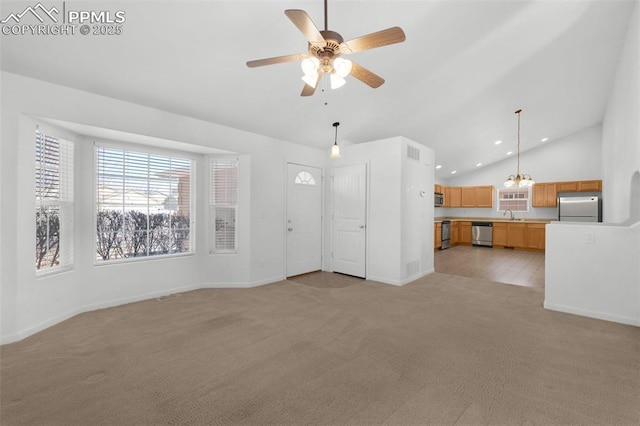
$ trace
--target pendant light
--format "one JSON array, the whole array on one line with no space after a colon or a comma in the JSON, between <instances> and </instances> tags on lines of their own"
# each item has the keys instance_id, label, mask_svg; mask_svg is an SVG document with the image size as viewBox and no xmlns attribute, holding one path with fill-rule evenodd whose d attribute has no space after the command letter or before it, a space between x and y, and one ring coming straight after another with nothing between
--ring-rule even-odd
<instances>
[{"instance_id":1,"label":"pendant light","mask_svg":"<svg viewBox=\"0 0 640 426\"><path fill-rule=\"evenodd\" d=\"M330 158L335 159L341 158L340 157L339 147L337 144L337 133L338 127L340 123L338 122L334 122L332 127L335 127L335 138L333 146L331 151Z\"/></svg>"},{"instance_id":2,"label":"pendant light","mask_svg":"<svg viewBox=\"0 0 640 426\"><path fill-rule=\"evenodd\" d=\"M531 176L527 174L521 174L519 169L520 163L520 115L523 110L520 109L514 112L517 114L517 172L515 176L511 175L505 180L504 185L506 187L529 187L533 186L535 182Z\"/></svg>"}]
</instances>

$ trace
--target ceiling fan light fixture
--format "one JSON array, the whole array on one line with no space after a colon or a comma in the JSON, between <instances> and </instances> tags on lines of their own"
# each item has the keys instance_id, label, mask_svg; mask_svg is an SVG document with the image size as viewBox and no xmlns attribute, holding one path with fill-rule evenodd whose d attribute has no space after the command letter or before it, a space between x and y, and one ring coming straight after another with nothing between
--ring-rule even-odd
<instances>
[{"instance_id":1,"label":"ceiling fan light fixture","mask_svg":"<svg viewBox=\"0 0 640 426\"><path fill-rule=\"evenodd\" d=\"M306 83L304 84L306 84L315 89L318 80L317 75L311 75L305 74L305 75L300 78Z\"/></svg>"},{"instance_id":2,"label":"ceiling fan light fixture","mask_svg":"<svg viewBox=\"0 0 640 426\"><path fill-rule=\"evenodd\" d=\"M343 78L350 74L350 73L352 69L352 63L350 60L341 58L336 58L333 65L335 70L336 74Z\"/></svg>"},{"instance_id":3,"label":"ceiling fan light fixture","mask_svg":"<svg viewBox=\"0 0 640 426\"><path fill-rule=\"evenodd\" d=\"M335 72L330 73L330 79L331 89L337 89L343 86L346 82L346 80Z\"/></svg>"},{"instance_id":4,"label":"ceiling fan light fixture","mask_svg":"<svg viewBox=\"0 0 640 426\"><path fill-rule=\"evenodd\" d=\"M310 57L301 61L301 68L305 76L309 76L316 77L320 64L319 60L314 57Z\"/></svg>"}]
</instances>

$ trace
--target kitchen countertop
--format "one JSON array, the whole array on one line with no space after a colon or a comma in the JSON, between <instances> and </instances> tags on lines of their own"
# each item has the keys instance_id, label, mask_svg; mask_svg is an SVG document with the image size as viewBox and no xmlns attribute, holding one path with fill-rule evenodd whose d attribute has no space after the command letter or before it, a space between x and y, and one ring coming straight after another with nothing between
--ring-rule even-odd
<instances>
[{"instance_id":1,"label":"kitchen countertop","mask_svg":"<svg viewBox=\"0 0 640 426\"><path fill-rule=\"evenodd\" d=\"M523 220L518 218L513 220L501 218L482 217L437 217L433 219L435 223L442 222L442 220L457 221L468 221L470 222L475 221L492 222L509 223L513 222L518 223L537 223L546 224L558 220L555 218L545 218L525 219Z\"/></svg>"}]
</instances>

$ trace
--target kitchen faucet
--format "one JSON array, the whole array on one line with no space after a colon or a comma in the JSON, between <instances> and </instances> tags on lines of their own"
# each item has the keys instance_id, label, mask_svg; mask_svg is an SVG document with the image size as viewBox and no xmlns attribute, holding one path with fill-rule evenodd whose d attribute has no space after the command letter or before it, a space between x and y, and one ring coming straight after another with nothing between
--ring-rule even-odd
<instances>
[{"instance_id":1,"label":"kitchen faucet","mask_svg":"<svg viewBox=\"0 0 640 426\"><path fill-rule=\"evenodd\" d=\"M510 209L506 209L503 214L504 217L508 211L510 214L510 220L514 220L515 218L514 219L514 214L512 210Z\"/></svg>"}]
</instances>

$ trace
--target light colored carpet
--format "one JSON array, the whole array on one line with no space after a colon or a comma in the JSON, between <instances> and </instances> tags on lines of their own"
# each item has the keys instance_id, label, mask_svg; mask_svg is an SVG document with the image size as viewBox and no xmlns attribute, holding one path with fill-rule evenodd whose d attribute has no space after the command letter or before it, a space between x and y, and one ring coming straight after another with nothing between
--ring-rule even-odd
<instances>
[{"instance_id":1,"label":"light colored carpet","mask_svg":"<svg viewBox=\"0 0 640 426\"><path fill-rule=\"evenodd\" d=\"M322 425L531 424L588 424L635 425L640 423L640 328L543 310L543 290L435 273L400 288L354 278L349 285L323 289L326 272L304 277L305 284L291 280L252 289L217 289L203 290L82 314L24 340L1 347L1 400L0 421L1 425L203 425L226 424Z\"/></svg>"}]
</instances>

